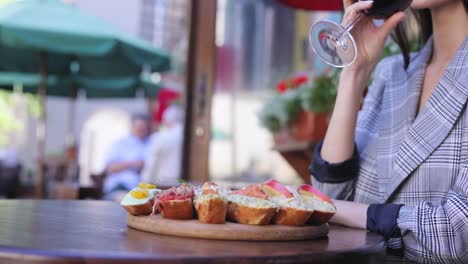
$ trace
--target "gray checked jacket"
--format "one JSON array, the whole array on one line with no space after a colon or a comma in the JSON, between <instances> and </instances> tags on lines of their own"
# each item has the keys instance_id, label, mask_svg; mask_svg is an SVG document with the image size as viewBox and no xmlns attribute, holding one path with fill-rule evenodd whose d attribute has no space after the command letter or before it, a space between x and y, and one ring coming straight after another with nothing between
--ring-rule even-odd
<instances>
[{"instance_id":1,"label":"gray checked jacket","mask_svg":"<svg viewBox=\"0 0 468 264\"><path fill-rule=\"evenodd\" d=\"M344 183L322 183L312 179L314 185L334 198L370 204L375 203L393 203L404 204L399 213L397 223L401 231L401 238L388 241L390 247L403 249L404 257L402 261L407 262L442 263L468 263L468 115L467 111L468 89L468 37L466 37L429 99L417 114L417 111L426 65L432 54L432 38L428 41L424 48L411 56L411 63L406 71L403 66L403 60L401 55L386 58L378 64L374 73L374 79L358 118L355 141L359 156L359 172L357 177Z\"/></svg>"}]
</instances>

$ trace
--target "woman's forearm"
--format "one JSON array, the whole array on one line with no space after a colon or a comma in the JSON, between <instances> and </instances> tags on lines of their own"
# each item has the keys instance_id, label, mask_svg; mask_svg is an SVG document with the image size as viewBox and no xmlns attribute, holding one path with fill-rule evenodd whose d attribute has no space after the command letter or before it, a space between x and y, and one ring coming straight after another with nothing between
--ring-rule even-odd
<instances>
[{"instance_id":1,"label":"woman's forearm","mask_svg":"<svg viewBox=\"0 0 468 264\"><path fill-rule=\"evenodd\" d=\"M363 91L369 78L369 71L365 70L359 71L347 71L345 68L341 74L335 106L325 138L322 146L321 155L324 160L331 163L338 163L348 159L352 156L354 149L354 140L357 117L358 112L361 104Z\"/></svg>"},{"instance_id":2,"label":"woman's forearm","mask_svg":"<svg viewBox=\"0 0 468 264\"><path fill-rule=\"evenodd\" d=\"M330 222L333 223L351 227L363 229L366 229L367 217L367 210L370 205L353 202L338 200L333 200L337 210L336 214L331 218Z\"/></svg>"}]
</instances>

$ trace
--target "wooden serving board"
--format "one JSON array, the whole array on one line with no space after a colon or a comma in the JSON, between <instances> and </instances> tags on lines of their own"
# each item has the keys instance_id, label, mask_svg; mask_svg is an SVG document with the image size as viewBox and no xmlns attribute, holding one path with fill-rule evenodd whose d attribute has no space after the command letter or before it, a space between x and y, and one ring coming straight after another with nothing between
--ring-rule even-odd
<instances>
[{"instance_id":1,"label":"wooden serving board","mask_svg":"<svg viewBox=\"0 0 468 264\"><path fill-rule=\"evenodd\" d=\"M174 220L162 218L160 215L146 216L134 216L129 214L127 217L127 223L130 227L144 231L165 235L195 238L199 238L223 240L267 241L278 241L307 240L314 239L326 236L329 230L328 224L317 226L306 226L296 227L292 226L272 225L259 226L253 225L247 225L229 222L222 224L207 224L199 222L195 219L191 220Z\"/></svg>"}]
</instances>

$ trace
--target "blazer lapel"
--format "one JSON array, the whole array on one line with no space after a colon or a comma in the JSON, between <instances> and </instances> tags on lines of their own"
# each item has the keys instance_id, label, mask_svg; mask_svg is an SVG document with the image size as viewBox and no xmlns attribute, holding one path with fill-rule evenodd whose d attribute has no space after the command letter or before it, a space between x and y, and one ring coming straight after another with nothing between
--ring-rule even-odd
<instances>
[{"instance_id":1,"label":"blazer lapel","mask_svg":"<svg viewBox=\"0 0 468 264\"><path fill-rule=\"evenodd\" d=\"M401 64L395 65L391 70L391 75L385 87L383 97L381 115L381 120L386 120L380 124L379 137L377 145L377 162L376 169L379 176L379 187L380 193L384 196L390 182L394 177L393 173L395 155L405 135L415 118L422 86L426 65L432 53L432 41L428 41L426 45L412 60L408 69L406 71Z\"/></svg>"},{"instance_id":2,"label":"blazer lapel","mask_svg":"<svg viewBox=\"0 0 468 264\"><path fill-rule=\"evenodd\" d=\"M444 140L450 132L454 125L465 108L468 97L468 36L458 50L432 94L410 126L398 148L396 155L393 161L393 170L383 198L387 200L404 180L422 163L428 158L431 154Z\"/></svg>"}]
</instances>

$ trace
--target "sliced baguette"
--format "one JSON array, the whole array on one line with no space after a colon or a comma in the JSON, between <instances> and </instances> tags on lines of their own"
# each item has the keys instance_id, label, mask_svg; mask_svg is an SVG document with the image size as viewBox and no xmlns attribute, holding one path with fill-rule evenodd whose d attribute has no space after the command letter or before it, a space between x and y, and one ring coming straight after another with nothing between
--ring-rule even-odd
<instances>
[{"instance_id":1,"label":"sliced baguette","mask_svg":"<svg viewBox=\"0 0 468 264\"><path fill-rule=\"evenodd\" d=\"M308 221L309 224L316 225L321 225L329 221L333 216L336 212L336 208L334 204L332 199L322 192L316 188L311 185L303 184L297 188L297 192L303 199L303 203L306 207L315 210L311 217Z\"/></svg>"},{"instance_id":2,"label":"sliced baguette","mask_svg":"<svg viewBox=\"0 0 468 264\"><path fill-rule=\"evenodd\" d=\"M130 214L135 215L133 216L150 215L152 212L152 204L150 200L149 199L146 203L135 205L122 205L125 210Z\"/></svg>"},{"instance_id":3,"label":"sliced baguette","mask_svg":"<svg viewBox=\"0 0 468 264\"><path fill-rule=\"evenodd\" d=\"M194 204L198 215L198 220L203 223L212 224L224 224L226 220L226 216L227 212L228 202L219 195L217 194L205 194L197 198Z\"/></svg>"},{"instance_id":4,"label":"sliced baguette","mask_svg":"<svg viewBox=\"0 0 468 264\"><path fill-rule=\"evenodd\" d=\"M266 225L270 223L272 219L278 208L275 204L267 200L259 198L240 195L228 195L227 197L228 203L227 218L231 221L243 224L256 225Z\"/></svg>"},{"instance_id":5,"label":"sliced baguette","mask_svg":"<svg viewBox=\"0 0 468 264\"><path fill-rule=\"evenodd\" d=\"M281 207L274 217L273 218L273 223L275 224L282 225L297 226L301 226L305 224L311 217L313 213L313 211L311 210L307 210L298 208L290 207Z\"/></svg>"},{"instance_id":6,"label":"sliced baguette","mask_svg":"<svg viewBox=\"0 0 468 264\"><path fill-rule=\"evenodd\" d=\"M308 224L313 225L321 225L328 222L335 214L335 212L334 212L315 211L314 212L310 218L307 222Z\"/></svg>"},{"instance_id":7,"label":"sliced baguette","mask_svg":"<svg viewBox=\"0 0 468 264\"><path fill-rule=\"evenodd\" d=\"M159 201L159 205L161 209L161 214L164 218L182 220L186 220L193 219L194 215L193 207L192 203L192 199L186 199L182 200L177 200Z\"/></svg>"},{"instance_id":8,"label":"sliced baguette","mask_svg":"<svg viewBox=\"0 0 468 264\"><path fill-rule=\"evenodd\" d=\"M306 197L308 198L304 198L304 204L306 204L309 208L313 208L314 210L313 214L311 216L307 222L308 224L315 225L321 225L328 222L335 214L336 213L336 209L334 205L311 197Z\"/></svg>"},{"instance_id":9,"label":"sliced baguette","mask_svg":"<svg viewBox=\"0 0 468 264\"><path fill-rule=\"evenodd\" d=\"M239 204L234 202L230 202L228 206L227 215L228 220L242 224L257 225L268 225L271 221L272 218L276 212L278 208L259 208L251 207Z\"/></svg>"},{"instance_id":10,"label":"sliced baguette","mask_svg":"<svg viewBox=\"0 0 468 264\"><path fill-rule=\"evenodd\" d=\"M266 195L267 195L269 200L278 205L280 208L276 215L274 216L273 221L274 224L283 225L296 226L300 226L304 225L311 216L313 212L311 209L301 206L301 198L296 198L292 192L288 190L288 188L277 181L272 179L267 181L261 185L261 188Z\"/></svg>"}]
</instances>

